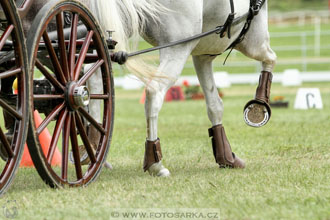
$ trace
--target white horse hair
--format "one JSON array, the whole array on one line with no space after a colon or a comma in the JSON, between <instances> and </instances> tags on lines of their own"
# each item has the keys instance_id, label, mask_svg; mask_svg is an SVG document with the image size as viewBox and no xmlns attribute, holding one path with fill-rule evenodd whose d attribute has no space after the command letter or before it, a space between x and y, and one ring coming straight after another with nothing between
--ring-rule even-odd
<instances>
[{"instance_id":1,"label":"white horse hair","mask_svg":"<svg viewBox=\"0 0 330 220\"><path fill-rule=\"evenodd\" d=\"M92 9L96 10L100 22L104 30L114 30L113 37L118 43L116 47L116 51L125 51L129 52L136 51L140 39L140 35L144 30L148 21L151 19L159 23L160 14L166 12L166 9L159 2L151 0L98 0L89 3ZM145 62L137 57L138 58L130 59L127 61L125 66L140 79L146 83L151 79L155 79L162 74L156 74L157 69L156 67Z\"/></svg>"}]
</instances>

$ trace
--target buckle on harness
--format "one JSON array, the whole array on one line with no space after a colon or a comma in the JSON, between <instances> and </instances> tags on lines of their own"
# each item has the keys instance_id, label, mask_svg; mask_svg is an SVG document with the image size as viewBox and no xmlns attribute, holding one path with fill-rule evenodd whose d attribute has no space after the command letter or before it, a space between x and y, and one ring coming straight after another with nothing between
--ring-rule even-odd
<instances>
[{"instance_id":1,"label":"buckle on harness","mask_svg":"<svg viewBox=\"0 0 330 220\"><path fill-rule=\"evenodd\" d=\"M259 12L261 8L259 7L261 6L252 6L250 9L251 13L253 17L257 15L258 15Z\"/></svg>"},{"instance_id":2,"label":"buckle on harness","mask_svg":"<svg viewBox=\"0 0 330 220\"><path fill-rule=\"evenodd\" d=\"M230 13L227 18L226 22L225 23L222 27L221 31L220 31L216 33L220 35L220 38L223 38L227 33L229 40L231 37L231 27L233 22L235 18L235 13Z\"/></svg>"},{"instance_id":3,"label":"buckle on harness","mask_svg":"<svg viewBox=\"0 0 330 220\"><path fill-rule=\"evenodd\" d=\"M250 9L253 16L259 15L258 14L262 6L265 2L265 0L258 0L253 6L252 4Z\"/></svg>"}]
</instances>

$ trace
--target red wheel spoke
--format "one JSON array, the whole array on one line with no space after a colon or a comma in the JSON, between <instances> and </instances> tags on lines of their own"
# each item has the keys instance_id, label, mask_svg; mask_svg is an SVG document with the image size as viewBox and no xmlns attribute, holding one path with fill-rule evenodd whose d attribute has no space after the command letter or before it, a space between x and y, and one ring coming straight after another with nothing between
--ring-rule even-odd
<instances>
[{"instance_id":1,"label":"red wheel spoke","mask_svg":"<svg viewBox=\"0 0 330 220\"><path fill-rule=\"evenodd\" d=\"M60 134L63 127L64 122L68 111L65 109L60 115L56 123L56 124L53 135L50 145L47 155L47 160L50 165L53 158L54 154L54 153L56 149Z\"/></svg>"},{"instance_id":2,"label":"red wheel spoke","mask_svg":"<svg viewBox=\"0 0 330 220\"><path fill-rule=\"evenodd\" d=\"M73 14L71 30L70 42L69 51L69 71L71 75L71 79L74 79L73 71L74 71L75 62L76 48L77 32L78 20L79 18L77 14Z\"/></svg>"},{"instance_id":3,"label":"red wheel spoke","mask_svg":"<svg viewBox=\"0 0 330 220\"><path fill-rule=\"evenodd\" d=\"M90 97L90 99L99 99L108 100L109 98L109 94L104 94L106 95L102 94L91 94Z\"/></svg>"},{"instance_id":4,"label":"red wheel spoke","mask_svg":"<svg viewBox=\"0 0 330 220\"><path fill-rule=\"evenodd\" d=\"M63 103L59 105L55 107L55 108L42 122L39 126L36 131L37 135L39 136L41 133L48 125L59 113L65 106L65 103Z\"/></svg>"},{"instance_id":5,"label":"red wheel spoke","mask_svg":"<svg viewBox=\"0 0 330 220\"><path fill-rule=\"evenodd\" d=\"M1 51L6 42L6 40L10 37L12 32L14 28L14 25L10 24L12 25L9 25L3 34L0 39L0 51Z\"/></svg>"},{"instance_id":6,"label":"red wheel spoke","mask_svg":"<svg viewBox=\"0 0 330 220\"><path fill-rule=\"evenodd\" d=\"M0 127L0 141L5 149L7 153L9 158L10 158L14 157L14 153L11 148L10 144L7 139L4 133L3 132L3 131Z\"/></svg>"},{"instance_id":7,"label":"red wheel spoke","mask_svg":"<svg viewBox=\"0 0 330 220\"><path fill-rule=\"evenodd\" d=\"M22 69L21 68L17 68L17 69L5 71L5 72L0 73L0 79L6 78L12 76L16 75L22 72Z\"/></svg>"},{"instance_id":8,"label":"red wheel spoke","mask_svg":"<svg viewBox=\"0 0 330 220\"><path fill-rule=\"evenodd\" d=\"M76 130L76 126L75 117L72 117L70 131L70 137L72 146L72 150L74 159L74 163L77 177L78 180L83 178L81 165L79 151L77 136Z\"/></svg>"},{"instance_id":9,"label":"red wheel spoke","mask_svg":"<svg viewBox=\"0 0 330 220\"><path fill-rule=\"evenodd\" d=\"M85 147L90 159L92 163L92 164L96 163L96 160L94 152L88 137L85 130L81 119L77 112L75 115L75 117L76 121L78 130L79 132Z\"/></svg>"},{"instance_id":10,"label":"red wheel spoke","mask_svg":"<svg viewBox=\"0 0 330 220\"><path fill-rule=\"evenodd\" d=\"M64 74L66 79L69 81L69 77L70 73L69 72L69 68L68 64L66 47L64 34L63 27L64 29L63 20L63 13L61 13L56 16L57 28L58 40L60 55L60 59Z\"/></svg>"},{"instance_id":11,"label":"red wheel spoke","mask_svg":"<svg viewBox=\"0 0 330 220\"><path fill-rule=\"evenodd\" d=\"M104 60L99 60L85 73L87 74L84 74L82 78L79 80L78 85L81 86L86 83L86 82L96 71L96 70L104 64Z\"/></svg>"},{"instance_id":12,"label":"red wheel spoke","mask_svg":"<svg viewBox=\"0 0 330 220\"><path fill-rule=\"evenodd\" d=\"M85 118L99 131L100 131L103 136L106 132L102 126L84 109L83 108L79 108L79 111L83 116Z\"/></svg>"},{"instance_id":13,"label":"red wheel spoke","mask_svg":"<svg viewBox=\"0 0 330 220\"><path fill-rule=\"evenodd\" d=\"M43 34L43 38L45 42L46 47L51 59L53 66L55 70L55 74L60 80L63 84L66 84L67 81L65 77L61 66L54 48L49 37L47 32L45 31Z\"/></svg>"},{"instance_id":14,"label":"red wheel spoke","mask_svg":"<svg viewBox=\"0 0 330 220\"><path fill-rule=\"evenodd\" d=\"M10 114L10 115L19 120L22 120L22 114L17 112L16 110L6 103L0 99L0 106Z\"/></svg>"},{"instance_id":15,"label":"red wheel spoke","mask_svg":"<svg viewBox=\"0 0 330 220\"><path fill-rule=\"evenodd\" d=\"M67 118L66 118L63 131L63 135L62 142L63 142L62 146L62 178L65 180L63 181L67 181L68 165L69 144L70 130L72 114L70 112Z\"/></svg>"},{"instance_id":16,"label":"red wheel spoke","mask_svg":"<svg viewBox=\"0 0 330 220\"><path fill-rule=\"evenodd\" d=\"M99 56L97 54L93 54L89 53L87 55L86 54L85 63L94 63L98 61L99 60Z\"/></svg>"},{"instance_id":17,"label":"red wheel spoke","mask_svg":"<svg viewBox=\"0 0 330 220\"><path fill-rule=\"evenodd\" d=\"M77 61L77 63L74 72L74 81L77 81L79 77L80 71L81 73L82 66L86 57L89 47L91 43L92 38L94 33L93 31L89 31L82 46L79 57Z\"/></svg>"},{"instance_id":18,"label":"red wheel spoke","mask_svg":"<svg viewBox=\"0 0 330 220\"><path fill-rule=\"evenodd\" d=\"M63 91L64 91L65 88L62 85L43 65L37 58L35 64L36 66L41 72L52 84L53 85L57 88Z\"/></svg>"},{"instance_id":19,"label":"red wheel spoke","mask_svg":"<svg viewBox=\"0 0 330 220\"><path fill-rule=\"evenodd\" d=\"M47 94L45 95L33 95L34 100L40 101L44 100L57 99L64 99L64 95L55 95Z\"/></svg>"}]
</instances>

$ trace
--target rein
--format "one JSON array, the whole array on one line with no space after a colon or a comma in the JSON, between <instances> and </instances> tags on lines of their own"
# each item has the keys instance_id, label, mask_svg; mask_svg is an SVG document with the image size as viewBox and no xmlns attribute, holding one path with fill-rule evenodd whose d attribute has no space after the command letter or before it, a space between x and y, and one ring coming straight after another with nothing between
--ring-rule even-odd
<instances>
[{"instance_id":1,"label":"rein","mask_svg":"<svg viewBox=\"0 0 330 220\"><path fill-rule=\"evenodd\" d=\"M170 47L189 42L208 36L215 33L219 34L220 38L224 38L226 34L230 40L231 36L231 26L238 24L245 20L245 24L239 36L227 49L232 49L239 43L243 40L251 25L253 18L257 15L264 4L266 0L250 0L250 11L239 17L235 18L235 11L234 4L233 0L230 0L231 13L229 15L224 25L216 27L215 29L195 35L191 37L184 39L172 42L167 44L146 49L130 53L125 56L120 56L118 57L126 58L135 56L143 54L162 49ZM113 61L117 62L116 60Z\"/></svg>"}]
</instances>

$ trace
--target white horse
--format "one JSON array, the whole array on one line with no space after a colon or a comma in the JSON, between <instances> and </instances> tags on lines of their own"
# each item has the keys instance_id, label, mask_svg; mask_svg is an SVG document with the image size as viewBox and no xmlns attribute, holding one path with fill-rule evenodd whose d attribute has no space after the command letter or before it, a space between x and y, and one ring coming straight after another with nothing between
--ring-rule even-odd
<instances>
[{"instance_id":1,"label":"white horse","mask_svg":"<svg viewBox=\"0 0 330 220\"><path fill-rule=\"evenodd\" d=\"M212 70L212 61L219 55L226 51L239 36L245 24L244 21L232 26L230 39L227 34L222 39L216 34L197 40L160 50L160 65L156 71L152 68L148 68L133 59L129 59L128 67L137 71L136 75L146 82L146 93L145 112L147 124L147 139L145 145L144 171L148 171L152 176L170 176L169 170L162 165L162 155L157 130L158 115L163 103L164 97L168 89L174 84L181 73L187 58L192 55L198 78L205 94L208 116L213 128L208 129L212 140L213 151L216 161L220 167L245 168L244 162L233 154L229 143L226 137L222 121L224 106L216 88ZM107 0L96 0L92 1L80 0L88 5L95 13L104 29L115 31L114 39L120 43L116 49L130 51L128 38L138 39L139 34L147 41L154 46L161 45L183 39L211 30L220 25L224 24L231 10L230 0ZM262 62L263 69L256 95L258 101L268 103L272 72L276 61L276 55L270 47L270 42L268 28L267 0L256 17L252 20L250 29L243 40L234 48L249 57ZM250 6L250 0L234 0L235 12L235 18L248 13ZM92 91L97 93L98 87L95 82L89 84ZM91 108L94 116L98 116L97 108ZM35 0L43 4L46 0ZM136 50L136 43L131 49ZM166 76L158 78L154 76Z\"/></svg>"},{"instance_id":2,"label":"white horse","mask_svg":"<svg viewBox=\"0 0 330 220\"><path fill-rule=\"evenodd\" d=\"M235 168L245 168L245 163L232 153L230 145L226 137L222 122L224 107L215 85L212 68L212 62L217 55L221 54L238 38L245 23L244 21L232 27L230 40L227 36L221 38L215 34L201 39L160 50L160 64L158 68L158 73L168 76L160 79L151 79L146 86L146 93L145 112L147 123L147 140L145 144L145 151L144 170L155 176L170 176L169 170L162 165L162 158L160 144L157 132L158 115L163 103L164 97L168 89L173 85L180 74L188 57L192 54L194 64L200 84L204 91L209 119L213 125L209 131L212 141L214 155L217 163L222 167L227 166ZM154 1L142 0L122 0L116 1L98 0L96 8L99 12L101 24L107 29L114 30L120 34L122 29L124 33L118 41L137 33L137 27L145 40L155 46L161 45L190 37L212 29L225 23L231 9L229 0L178 0L174 1L168 0L158 0ZM234 48L249 57L262 62L262 72L256 98L266 103L269 99L269 92L273 70L276 60L276 55L270 47L270 39L268 29L268 23L267 0L257 16L253 19L250 28L243 41ZM243 0L234 0L235 10L235 17L242 16L249 11L251 1ZM111 26L111 22L122 21L121 30L115 28Z\"/></svg>"}]
</instances>

